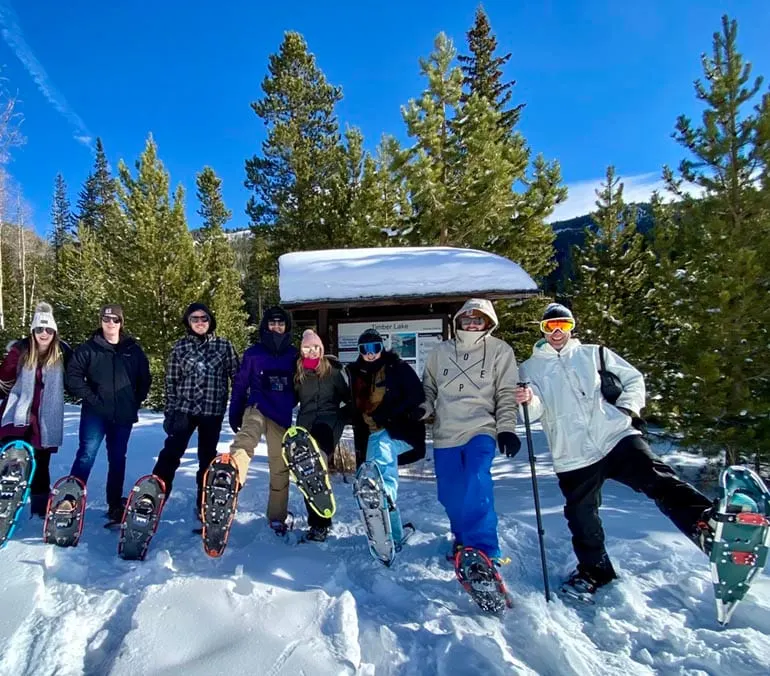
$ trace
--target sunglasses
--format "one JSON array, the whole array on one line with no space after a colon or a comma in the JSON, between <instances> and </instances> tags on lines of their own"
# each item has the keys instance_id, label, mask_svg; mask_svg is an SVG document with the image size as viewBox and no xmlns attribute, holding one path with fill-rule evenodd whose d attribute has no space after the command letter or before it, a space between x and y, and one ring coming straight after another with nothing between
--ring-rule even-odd
<instances>
[{"instance_id":1,"label":"sunglasses","mask_svg":"<svg viewBox=\"0 0 770 676\"><path fill-rule=\"evenodd\" d=\"M572 331L575 326L575 322L573 319L565 318L555 318L553 319L548 319L541 321L540 326L541 331L546 334L554 333L557 329L565 333Z\"/></svg>"},{"instance_id":2,"label":"sunglasses","mask_svg":"<svg viewBox=\"0 0 770 676\"><path fill-rule=\"evenodd\" d=\"M361 343L358 347L359 351L361 355L377 354L381 352L383 348L383 343L379 341L374 342Z\"/></svg>"},{"instance_id":3,"label":"sunglasses","mask_svg":"<svg viewBox=\"0 0 770 676\"><path fill-rule=\"evenodd\" d=\"M484 317L472 316L463 316L459 318L459 323L461 327L465 327L474 326L482 327L486 325L486 321Z\"/></svg>"},{"instance_id":4,"label":"sunglasses","mask_svg":"<svg viewBox=\"0 0 770 676\"><path fill-rule=\"evenodd\" d=\"M119 317L106 315L101 317L101 319L103 323L108 323L119 324L121 323L121 319Z\"/></svg>"},{"instance_id":5,"label":"sunglasses","mask_svg":"<svg viewBox=\"0 0 770 676\"><path fill-rule=\"evenodd\" d=\"M321 346L315 345L312 345L308 346L303 346L301 349L302 353L319 352L321 351Z\"/></svg>"},{"instance_id":6,"label":"sunglasses","mask_svg":"<svg viewBox=\"0 0 770 676\"><path fill-rule=\"evenodd\" d=\"M190 316L190 322L195 323L208 323L210 320L209 316L205 315L201 315L203 316Z\"/></svg>"},{"instance_id":7,"label":"sunglasses","mask_svg":"<svg viewBox=\"0 0 770 676\"><path fill-rule=\"evenodd\" d=\"M37 327L33 330L36 335L40 335L44 333L48 335L54 335L56 331L52 328L48 327Z\"/></svg>"}]
</instances>

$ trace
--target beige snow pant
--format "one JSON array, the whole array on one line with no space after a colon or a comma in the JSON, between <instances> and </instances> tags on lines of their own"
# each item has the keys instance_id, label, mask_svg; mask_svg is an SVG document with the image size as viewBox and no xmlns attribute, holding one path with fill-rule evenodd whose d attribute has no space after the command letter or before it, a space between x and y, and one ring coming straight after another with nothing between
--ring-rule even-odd
<instances>
[{"instance_id":1,"label":"beige snow pant","mask_svg":"<svg viewBox=\"0 0 770 676\"><path fill-rule=\"evenodd\" d=\"M289 472L282 456L282 441L285 429L266 417L255 407L248 407L244 413L242 427L236 434L230 448L230 453L238 468L239 481L242 487L246 480L250 461L264 433L267 443L270 486L267 513L267 520L285 522L287 515L289 488Z\"/></svg>"}]
</instances>

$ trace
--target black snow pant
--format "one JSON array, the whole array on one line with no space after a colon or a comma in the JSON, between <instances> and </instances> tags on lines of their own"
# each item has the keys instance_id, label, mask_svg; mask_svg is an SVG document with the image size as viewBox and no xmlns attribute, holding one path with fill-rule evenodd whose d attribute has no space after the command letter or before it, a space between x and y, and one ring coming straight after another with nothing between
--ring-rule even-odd
<instances>
[{"instance_id":1,"label":"black snow pant","mask_svg":"<svg viewBox=\"0 0 770 676\"><path fill-rule=\"evenodd\" d=\"M334 449L335 443L333 429L324 423L314 423L310 430L310 434L314 438L322 452L325 453L327 459L332 458L334 454ZM328 528L333 524L331 519L318 515L311 507L307 499L304 499L308 517L308 524L310 527L323 528Z\"/></svg>"},{"instance_id":2,"label":"black snow pant","mask_svg":"<svg viewBox=\"0 0 770 676\"><path fill-rule=\"evenodd\" d=\"M566 499L564 511L572 537L573 547L578 560L578 571L589 573L601 585L617 577L605 548L605 538L599 513L602 485L606 479L613 479L654 500L659 509L691 540L695 535L697 523L701 520L704 511L712 505L712 501L689 484L679 480L673 469L654 455L641 435L632 435L623 438L602 460L584 468L557 474L560 488Z\"/></svg>"},{"instance_id":3,"label":"black snow pant","mask_svg":"<svg viewBox=\"0 0 770 676\"><path fill-rule=\"evenodd\" d=\"M152 472L165 482L167 500L170 495L174 477L194 431L198 430L198 471L196 475L197 487L197 508L200 513L202 499L203 481L206 470L216 456L224 416L196 416L188 415L186 426L173 430L172 434L168 435Z\"/></svg>"}]
</instances>

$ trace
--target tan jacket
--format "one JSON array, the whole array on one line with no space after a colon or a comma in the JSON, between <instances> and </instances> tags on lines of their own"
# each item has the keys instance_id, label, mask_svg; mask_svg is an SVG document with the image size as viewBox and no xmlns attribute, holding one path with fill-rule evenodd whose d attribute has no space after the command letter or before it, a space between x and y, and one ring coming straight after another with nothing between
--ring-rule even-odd
<instances>
[{"instance_id":1,"label":"tan jacket","mask_svg":"<svg viewBox=\"0 0 770 676\"><path fill-rule=\"evenodd\" d=\"M442 342L429 355L423 375L427 415L436 414L433 429L434 448L446 448L463 445L479 433L494 436L503 431L515 432L517 415L515 394L518 378L518 369L513 349L503 341L490 335L498 325L498 319L491 302L484 299L469 299L454 317L455 324L458 315L471 309L477 309L489 317L493 325L487 332L457 331L457 338Z\"/></svg>"}]
</instances>

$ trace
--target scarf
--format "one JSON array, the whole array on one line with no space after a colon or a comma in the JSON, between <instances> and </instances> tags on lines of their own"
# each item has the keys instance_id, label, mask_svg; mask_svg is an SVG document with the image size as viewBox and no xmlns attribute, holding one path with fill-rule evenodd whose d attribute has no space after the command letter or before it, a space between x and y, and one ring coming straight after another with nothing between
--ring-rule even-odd
<instances>
[{"instance_id":1,"label":"scarf","mask_svg":"<svg viewBox=\"0 0 770 676\"><path fill-rule=\"evenodd\" d=\"M64 403L63 366L61 360L51 367L43 367L42 379L43 386L38 417L40 429L40 443L43 448L60 447L63 441L63 419ZM20 361L20 365L15 383L8 395L6 407L0 422L0 426L13 425L19 427L27 427L30 423L30 410L34 395L36 375L36 368L25 368Z\"/></svg>"}]
</instances>

